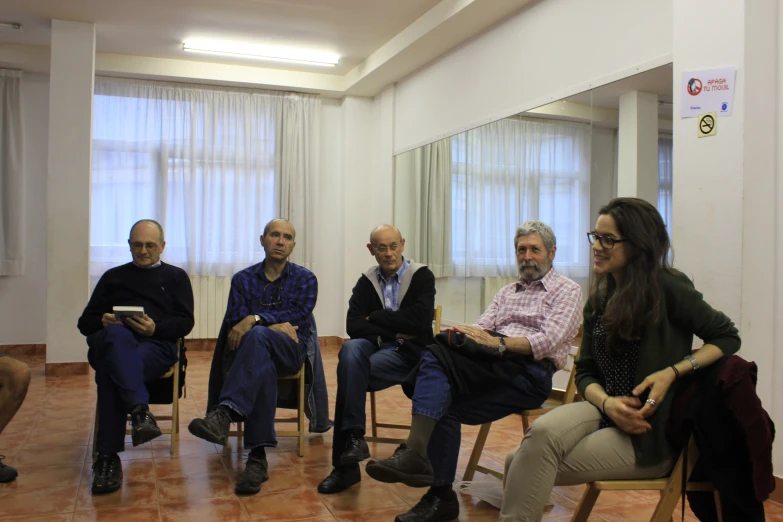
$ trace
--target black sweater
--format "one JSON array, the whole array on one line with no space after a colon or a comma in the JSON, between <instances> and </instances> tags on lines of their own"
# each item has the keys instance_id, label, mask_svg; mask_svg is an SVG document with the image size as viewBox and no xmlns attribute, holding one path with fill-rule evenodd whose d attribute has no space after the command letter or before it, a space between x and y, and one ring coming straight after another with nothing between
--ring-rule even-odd
<instances>
[{"instance_id":1,"label":"black sweater","mask_svg":"<svg viewBox=\"0 0 783 522\"><path fill-rule=\"evenodd\" d=\"M378 339L384 342L394 342L397 333L417 335L416 343L423 347L432 342L432 325L435 297L435 279L433 273L425 266L420 266L413 274L406 292L400 295L401 300L397 311L385 310L378 292L369 277L366 273L361 276L353 289L348 308L346 327L349 337L353 339L364 338L378 345ZM367 272L372 274L372 270Z\"/></svg>"},{"instance_id":2,"label":"black sweater","mask_svg":"<svg viewBox=\"0 0 783 522\"><path fill-rule=\"evenodd\" d=\"M158 267L150 269L142 269L131 263L107 270L99 281L87 305L78 321L78 328L83 335L87 336L98 331L103 327L101 320L104 313L112 313L112 307L117 305L132 306L143 306L145 312L155 323L155 330L152 338L168 340L175 340L185 336L191 331L194 325L194 300L190 280L186 272L180 268L163 263Z\"/></svg>"}]
</instances>

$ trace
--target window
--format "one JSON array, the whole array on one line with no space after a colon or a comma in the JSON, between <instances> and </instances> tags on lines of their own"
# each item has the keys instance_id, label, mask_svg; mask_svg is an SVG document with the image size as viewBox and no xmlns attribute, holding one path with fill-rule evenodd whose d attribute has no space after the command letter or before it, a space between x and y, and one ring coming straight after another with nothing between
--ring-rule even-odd
<instances>
[{"instance_id":1,"label":"window","mask_svg":"<svg viewBox=\"0 0 783 522\"><path fill-rule=\"evenodd\" d=\"M514 255L513 239L517 226L529 219L541 220L552 227L558 239L558 247L555 265L560 272L573 277L586 277L589 263L583 236L589 225L590 134L587 125L532 119L509 118L454 136L451 143L452 177L451 192L452 204L451 227L453 264L464 267L467 276L515 276L517 272Z\"/></svg>"},{"instance_id":2,"label":"window","mask_svg":"<svg viewBox=\"0 0 783 522\"><path fill-rule=\"evenodd\" d=\"M672 180L673 168L673 141L671 136L660 136L658 142L659 183L658 203L657 207L665 223L670 239L672 236L672 193L673 184Z\"/></svg>"},{"instance_id":3,"label":"window","mask_svg":"<svg viewBox=\"0 0 783 522\"><path fill-rule=\"evenodd\" d=\"M109 268L129 261L128 232L133 223L142 218L156 219L164 226L167 245L163 259L186 269L192 275L227 276L263 258L263 250L257 239L262 226L276 215L276 187L280 177L279 140L285 94L193 88L160 83L97 78L94 105L90 270L94 280Z\"/></svg>"}]
</instances>

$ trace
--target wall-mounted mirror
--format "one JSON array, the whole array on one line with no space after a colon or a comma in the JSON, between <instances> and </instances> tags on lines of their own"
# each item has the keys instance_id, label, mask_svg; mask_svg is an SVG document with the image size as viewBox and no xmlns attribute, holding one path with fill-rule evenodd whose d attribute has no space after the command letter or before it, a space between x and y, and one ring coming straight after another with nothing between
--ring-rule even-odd
<instances>
[{"instance_id":1,"label":"wall-mounted mirror","mask_svg":"<svg viewBox=\"0 0 783 522\"><path fill-rule=\"evenodd\" d=\"M657 205L667 224L671 228L672 166L672 68L667 65L452 136L398 155L395 160L394 222L406 239L406 257L428 264L436 276L437 303L443 306L444 325L476 321L502 286L519 278L512 244L516 227L528 219L539 219L550 225L558 238L554 267L586 288L592 261L585 233L593 229L598 209L617 195L641 197Z\"/></svg>"}]
</instances>

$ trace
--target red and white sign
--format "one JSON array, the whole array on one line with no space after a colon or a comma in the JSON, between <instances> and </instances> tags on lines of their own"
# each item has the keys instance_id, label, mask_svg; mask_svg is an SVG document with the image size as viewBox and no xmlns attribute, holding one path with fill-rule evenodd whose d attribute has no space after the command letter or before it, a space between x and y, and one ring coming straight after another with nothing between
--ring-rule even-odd
<instances>
[{"instance_id":1,"label":"red and white sign","mask_svg":"<svg viewBox=\"0 0 783 522\"><path fill-rule=\"evenodd\" d=\"M732 116L736 71L734 67L725 68L683 72L682 81L681 106L681 118L695 117L706 112L715 112L717 116Z\"/></svg>"}]
</instances>

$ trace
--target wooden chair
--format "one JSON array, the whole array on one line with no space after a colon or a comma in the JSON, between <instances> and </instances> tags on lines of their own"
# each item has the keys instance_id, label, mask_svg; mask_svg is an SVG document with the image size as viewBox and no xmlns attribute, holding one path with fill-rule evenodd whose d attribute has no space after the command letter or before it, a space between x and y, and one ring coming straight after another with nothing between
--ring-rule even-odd
<instances>
[{"instance_id":1,"label":"wooden chair","mask_svg":"<svg viewBox=\"0 0 783 522\"><path fill-rule=\"evenodd\" d=\"M178 448L179 436L179 393L180 363L185 350L184 339L178 339L177 344L179 349L177 362L169 368L167 372L159 378L159 380L172 379L172 411L171 415L155 415L156 421L171 421L171 428L161 428L161 433L170 435L170 455L174 456ZM96 401L96 409L93 432L93 458L97 457L98 415L97 398ZM132 433L130 428L126 428L126 435L131 435ZM128 422L130 422L130 415L128 415Z\"/></svg>"},{"instance_id":2,"label":"wooden chair","mask_svg":"<svg viewBox=\"0 0 783 522\"><path fill-rule=\"evenodd\" d=\"M298 429L292 430L277 431L277 437L298 437L297 447L299 457L304 457L305 419L305 363L300 370L295 374L278 377L278 381L298 379L297 404L297 417L283 417L274 419L274 423L296 423ZM241 448L242 440L244 432L242 422L236 422L237 429L229 432L229 436L237 436L238 440L238 447ZM230 450L228 444L223 447L223 456L228 456Z\"/></svg>"},{"instance_id":3,"label":"wooden chair","mask_svg":"<svg viewBox=\"0 0 783 522\"><path fill-rule=\"evenodd\" d=\"M365 439L368 442L376 442L402 444L407 440L403 438L383 437L378 437L378 428L382 428L402 430L410 430L410 424L384 423L377 421L377 413L375 391L370 391L371 413L371 436L366 436ZM441 331L442 306L438 305L434 310L434 335Z\"/></svg>"},{"instance_id":4,"label":"wooden chair","mask_svg":"<svg viewBox=\"0 0 783 522\"><path fill-rule=\"evenodd\" d=\"M521 411L522 420L524 431L528 429L531 417L536 417L544 414L556 407L574 402L577 397L575 378L576 366L575 361L578 357L581 346L582 327L574 340L574 345L569 356L572 356L572 364L566 389L553 389L549 397L540 408ZM503 473L485 467L479 464L480 458L490 430L492 423L486 423L481 426L462 481L471 481L477 471L503 479Z\"/></svg>"},{"instance_id":5,"label":"wooden chair","mask_svg":"<svg viewBox=\"0 0 783 522\"><path fill-rule=\"evenodd\" d=\"M597 481L588 484L581 498L571 522L586 522L601 491L610 490L655 490L660 491L661 497L651 518L651 522L663 522L670 521L677 504L682 494L683 469L687 451L686 491L712 491L714 495L718 521L722 522L720 495L711 482L691 482L689 478L698 459L699 453L694 438L691 437L687 446L681 453L669 477L665 478L646 480L617 480Z\"/></svg>"}]
</instances>

